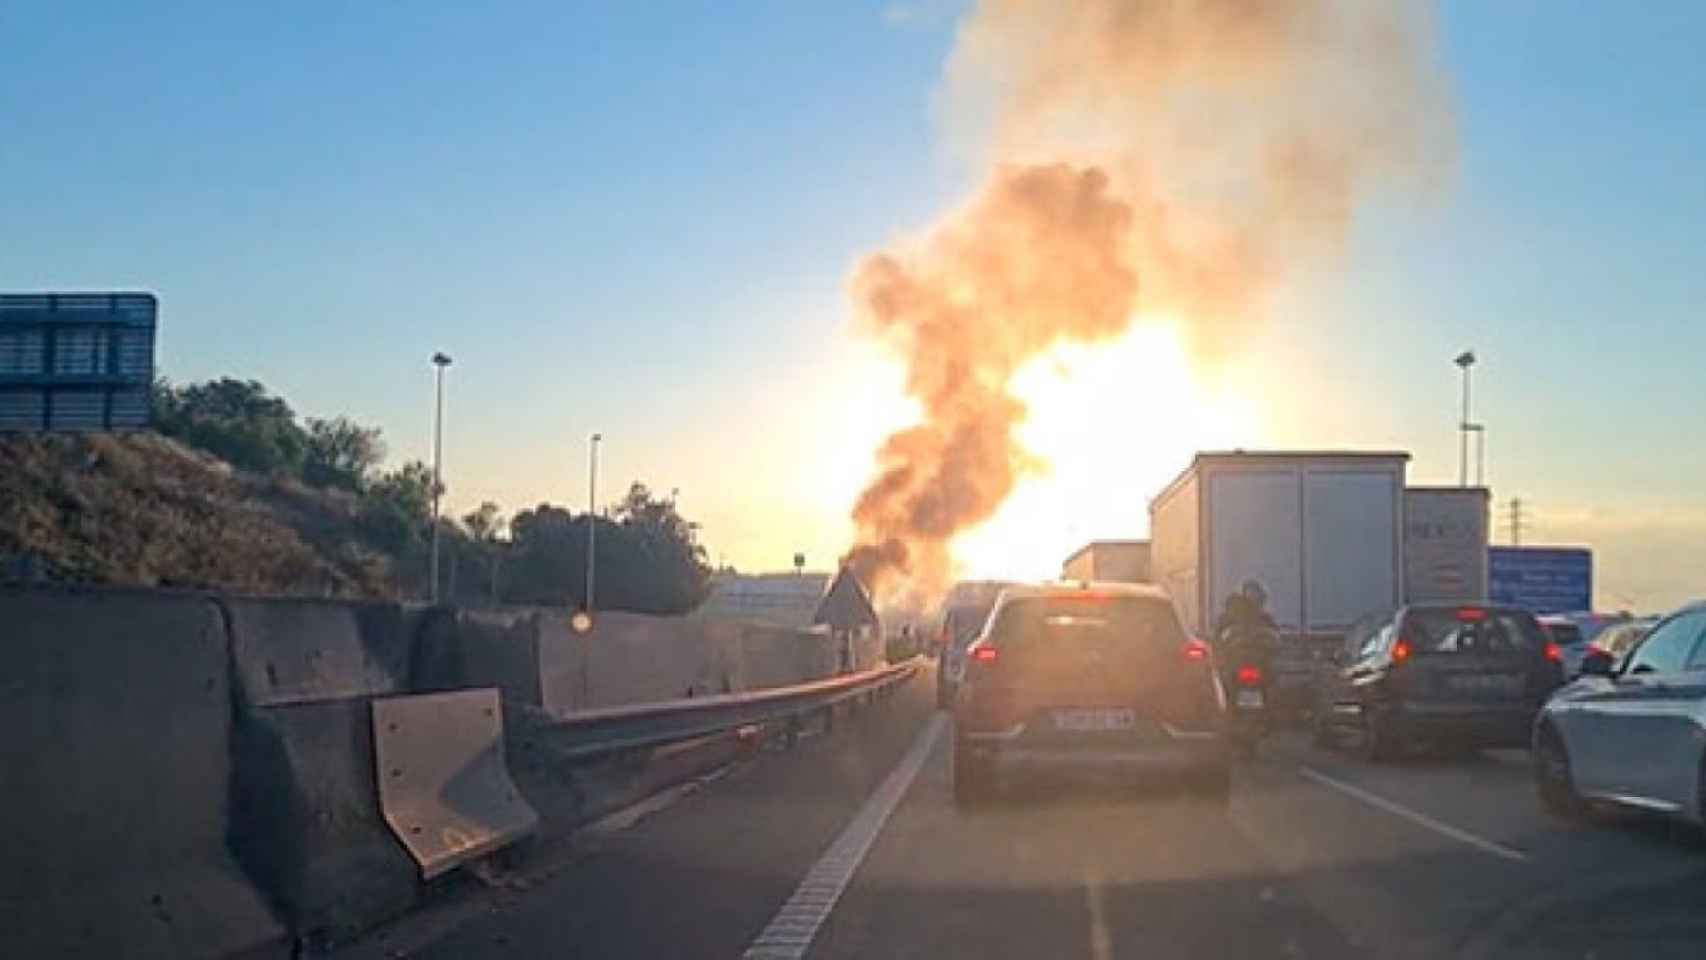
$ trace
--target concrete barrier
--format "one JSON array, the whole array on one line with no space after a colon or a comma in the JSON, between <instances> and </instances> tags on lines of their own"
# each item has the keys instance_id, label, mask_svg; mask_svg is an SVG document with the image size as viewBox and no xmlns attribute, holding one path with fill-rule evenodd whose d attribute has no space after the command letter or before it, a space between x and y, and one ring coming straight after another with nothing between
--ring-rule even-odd
<instances>
[{"instance_id":1,"label":"concrete barrier","mask_svg":"<svg viewBox=\"0 0 1706 960\"><path fill-rule=\"evenodd\" d=\"M242 863L276 901L293 931L309 940L342 938L408 909L420 894L414 863L380 816L369 703L372 698L405 692L411 660L414 628L429 616L390 604L229 598L222 600L232 634L232 671L237 686L236 759L232 792L232 845Z\"/></svg>"},{"instance_id":2,"label":"concrete barrier","mask_svg":"<svg viewBox=\"0 0 1706 960\"><path fill-rule=\"evenodd\" d=\"M489 688L375 699L371 704L381 811L397 839L409 850L425 879L432 879L462 864L513 844L537 829L538 815L520 795L506 767L499 691Z\"/></svg>"},{"instance_id":3,"label":"concrete barrier","mask_svg":"<svg viewBox=\"0 0 1706 960\"><path fill-rule=\"evenodd\" d=\"M543 706L543 679L540 666L540 612L533 610L479 611L445 609L437 610L424 619L417 642L410 686L417 691L439 691L475 687L498 687L505 706Z\"/></svg>"},{"instance_id":4,"label":"concrete barrier","mask_svg":"<svg viewBox=\"0 0 1706 960\"><path fill-rule=\"evenodd\" d=\"M225 847L232 724L227 638L218 608L202 597L122 592L29 590L0 592L0 628L6 660L0 687L0 810L5 810L4 871L0 873L0 956L214 957L285 952L284 930Z\"/></svg>"},{"instance_id":5,"label":"concrete barrier","mask_svg":"<svg viewBox=\"0 0 1706 960\"><path fill-rule=\"evenodd\" d=\"M661 617L619 612L598 613L591 631L583 635L570 630L567 613L559 610L516 610L499 612L441 611L425 622L418 645L412 686L418 690L444 690L475 686L497 686L509 706L529 705L559 716L582 710L784 686L820 679L837 673L839 653L826 629L807 631L757 623L694 617ZM874 648L859 651L858 662L867 669L876 663Z\"/></svg>"},{"instance_id":6,"label":"concrete barrier","mask_svg":"<svg viewBox=\"0 0 1706 960\"><path fill-rule=\"evenodd\" d=\"M231 628L233 660L239 695L246 705L271 706L401 692L408 681L415 629L432 613L427 610L406 610L397 604L291 599L227 598L222 601Z\"/></svg>"}]
</instances>

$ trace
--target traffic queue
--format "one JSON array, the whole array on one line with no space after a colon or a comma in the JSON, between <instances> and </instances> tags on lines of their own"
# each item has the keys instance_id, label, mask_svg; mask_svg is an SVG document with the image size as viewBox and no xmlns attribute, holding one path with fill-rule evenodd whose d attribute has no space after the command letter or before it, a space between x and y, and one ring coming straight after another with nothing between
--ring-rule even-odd
<instances>
[{"instance_id":1,"label":"traffic queue","mask_svg":"<svg viewBox=\"0 0 1706 960\"><path fill-rule=\"evenodd\" d=\"M1317 746L1381 764L1417 753L1465 757L1487 748L1530 751L1539 804L1550 813L1574 818L1606 804L1666 815L1706 826L1706 602L1657 618L1584 613L1540 615L1508 603L1427 601L1361 620L1318 663L1307 681L1302 710L1280 711L1273 697L1275 656L1289 641L1276 630L1260 583L1249 579L1222 603L1212 639L1197 638L1185 627L1174 600L1161 587L1087 581L1032 584L986 581L956 586L938 612L930 645L939 660L937 701L956 716L955 797L967 805L988 796L1002 777L1072 766L1123 766L1147 781L1166 775L1197 793L1224 797L1232 763L1253 754L1263 735L1288 723L1301 723Z\"/></svg>"}]
</instances>

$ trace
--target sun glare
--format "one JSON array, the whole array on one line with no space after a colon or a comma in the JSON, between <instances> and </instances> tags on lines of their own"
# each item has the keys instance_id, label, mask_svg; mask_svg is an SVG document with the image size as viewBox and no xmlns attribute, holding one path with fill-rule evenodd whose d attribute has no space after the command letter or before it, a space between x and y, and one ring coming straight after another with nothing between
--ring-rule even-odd
<instances>
[{"instance_id":1,"label":"sun glare","mask_svg":"<svg viewBox=\"0 0 1706 960\"><path fill-rule=\"evenodd\" d=\"M1019 375L1015 388L1030 410L1020 434L1024 447L1042 462L1040 471L1026 476L996 518L956 540L954 554L965 577L1029 579L1056 577L1067 554L1089 540L1147 537L1149 500L1200 450L1253 445L1260 435L1259 413L1249 399L1224 389L1211 395L1200 386L1173 322L1150 319L1110 345L1062 347L1031 364Z\"/></svg>"}]
</instances>

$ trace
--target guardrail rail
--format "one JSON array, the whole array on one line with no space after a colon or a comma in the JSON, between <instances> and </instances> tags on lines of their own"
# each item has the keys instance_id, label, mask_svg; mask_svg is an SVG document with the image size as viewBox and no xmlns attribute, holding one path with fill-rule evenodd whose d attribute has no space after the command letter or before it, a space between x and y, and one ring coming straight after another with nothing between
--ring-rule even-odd
<instances>
[{"instance_id":1,"label":"guardrail rail","mask_svg":"<svg viewBox=\"0 0 1706 960\"><path fill-rule=\"evenodd\" d=\"M792 724L846 702L866 700L889 693L916 673L922 661L917 658L855 674L784 687L741 693L715 695L577 712L541 719L534 732L546 734L554 753L566 759L585 760L714 735L750 726L783 722Z\"/></svg>"}]
</instances>

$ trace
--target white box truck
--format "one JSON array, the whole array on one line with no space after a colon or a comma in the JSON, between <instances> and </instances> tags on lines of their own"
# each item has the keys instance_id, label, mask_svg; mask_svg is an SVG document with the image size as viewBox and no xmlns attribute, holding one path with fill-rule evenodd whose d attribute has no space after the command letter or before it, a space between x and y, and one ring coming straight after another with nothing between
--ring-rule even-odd
<instances>
[{"instance_id":1,"label":"white box truck","mask_svg":"<svg viewBox=\"0 0 1706 960\"><path fill-rule=\"evenodd\" d=\"M1237 452L1197 454L1191 465L1150 503L1152 572L1155 582L1170 593L1188 629L1209 639L1227 596L1247 580L1257 580L1268 594L1268 610L1279 626L1283 644L1275 665L1275 696L1281 703L1296 697L1325 648L1336 647L1352 624L1366 615L1391 613L1402 603L1404 586L1404 494L1407 452Z\"/></svg>"},{"instance_id":2,"label":"white box truck","mask_svg":"<svg viewBox=\"0 0 1706 960\"><path fill-rule=\"evenodd\" d=\"M1405 602L1448 601L1485 601L1488 597L1489 491L1483 487L1409 487L1405 492Z\"/></svg>"}]
</instances>

